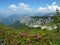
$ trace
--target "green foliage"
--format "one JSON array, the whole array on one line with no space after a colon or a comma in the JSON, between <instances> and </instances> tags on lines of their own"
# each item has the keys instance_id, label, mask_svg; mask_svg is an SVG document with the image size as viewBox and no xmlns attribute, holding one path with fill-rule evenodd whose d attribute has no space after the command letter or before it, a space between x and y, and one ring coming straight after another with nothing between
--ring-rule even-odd
<instances>
[{"instance_id":1,"label":"green foliage","mask_svg":"<svg viewBox=\"0 0 60 45\"><path fill-rule=\"evenodd\" d=\"M55 18L55 23L60 23L60 13L58 9L56 9L56 18L55 16L56 20Z\"/></svg>"},{"instance_id":2,"label":"green foliage","mask_svg":"<svg viewBox=\"0 0 60 45\"><path fill-rule=\"evenodd\" d=\"M24 24L20 23L20 21L18 21L9 26L14 28L17 29L22 29L26 27L28 27Z\"/></svg>"},{"instance_id":3,"label":"green foliage","mask_svg":"<svg viewBox=\"0 0 60 45\"><path fill-rule=\"evenodd\" d=\"M59 32L60 28L60 13L58 9L56 9L56 14L54 22L56 24L57 28L57 32Z\"/></svg>"},{"instance_id":4,"label":"green foliage","mask_svg":"<svg viewBox=\"0 0 60 45\"><path fill-rule=\"evenodd\" d=\"M51 30L51 31L44 29L46 30L42 30L37 28L33 29L35 28L28 28L26 27L21 30L11 28L6 26L2 24L0 24L0 45L60 45L60 32L58 33L57 34L55 30Z\"/></svg>"}]
</instances>

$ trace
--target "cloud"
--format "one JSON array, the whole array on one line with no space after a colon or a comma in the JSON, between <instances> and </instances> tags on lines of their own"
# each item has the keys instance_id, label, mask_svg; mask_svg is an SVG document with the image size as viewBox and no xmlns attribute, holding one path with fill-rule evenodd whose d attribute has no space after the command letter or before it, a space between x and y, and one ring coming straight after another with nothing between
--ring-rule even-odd
<instances>
[{"instance_id":1,"label":"cloud","mask_svg":"<svg viewBox=\"0 0 60 45\"><path fill-rule=\"evenodd\" d=\"M52 5L56 5L56 2L53 2Z\"/></svg>"},{"instance_id":2,"label":"cloud","mask_svg":"<svg viewBox=\"0 0 60 45\"><path fill-rule=\"evenodd\" d=\"M39 7L37 10L41 12L41 11L45 11L46 9L47 8Z\"/></svg>"},{"instance_id":3,"label":"cloud","mask_svg":"<svg viewBox=\"0 0 60 45\"><path fill-rule=\"evenodd\" d=\"M53 2L52 5L48 6L47 9L47 10L54 11L57 9L55 8L59 8L56 4L56 2Z\"/></svg>"},{"instance_id":4,"label":"cloud","mask_svg":"<svg viewBox=\"0 0 60 45\"><path fill-rule=\"evenodd\" d=\"M43 11L47 12L46 11L48 12L55 11L57 7L60 11L60 7L55 3L57 2L54 2L50 5L47 4L46 7L42 7L40 6L36 9L29 8L31 7L29 5L24 3L20 3L16 6L15 4L10 5L9 8L14 11L18 11L22 12L23 11L36 12L45 12Z\"/></svg>"},{"instance_id":5,"label":"cloud","mask_svg":"<svg viewBox=\"0 0 60 45\"><path fill-rule=\"evenodd\" d=\"M21 10L19 11L25 10L23 11L28 10L32 10L29 6L28 4L23 3L19 3L17 7L15 4L13 4L8 7L14 11L18 11Z\"/></svg>"},{"instance_id":6,"label":"cloud","mask_svg":"<svg viewBox=\"0 0 60 45\"><path fill-rule=\"evenodd\" d=\"M17 10L17 6L14 4L13 4L8 7L14 11L15 11Z\"/></svg>"},{"instance_id":7,"label":"cloud","mask_svg":"<svg viewBox=\"0 0 60 45\"><path fill-rule=\"evenodd\" d=\"M60 11L60 7L55 3L57 2L53 2L52 5L51 5L46 8L52 11L55 11L57 7Z\"/></svg>"},{"instance_id":8,"label":"cloud","mask_svg":"<svg viewBox=\"0 0 60 45\"><path fill-rule=\"evenodd\" d=\"M19 8L25 10L30 10L29 5L23 3L19 3Z\"/></svg>"},{"instance_id":9,"label":"cloud","mask_svg":"<svg viewBox=\"0 0 60 45\"><path fill-rule=\"evenodd\" d=\"M45 11L49 12L52 11L56 11L56 9L57 7L60 11L60 7L55 3L57 2L54 2L50 5L45 6L47 7L40 7L39 6L38 11Z\"/></svg>"}]
</instances>

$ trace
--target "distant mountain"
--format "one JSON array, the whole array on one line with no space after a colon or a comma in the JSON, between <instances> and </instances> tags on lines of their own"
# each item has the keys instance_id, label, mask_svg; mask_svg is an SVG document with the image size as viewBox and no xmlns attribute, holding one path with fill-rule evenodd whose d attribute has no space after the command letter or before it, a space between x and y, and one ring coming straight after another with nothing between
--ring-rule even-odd
<instances>
[{"instance_id":1,"label":"distant mountain","mask_svg":"<svg viewBox=\"0 0 60 45\"><path fill-rule=\"evenodd\" d=\"M27 17L34 16L45 16L54 15L56 13L52 12L49 12L51 13L47 12L43 13L44 12L37 12L39 13L29 14L31 13L27 14L13 14L3 20L2 22L7 25L10 25L16 22L20 19L25 16ZM1 19L2 19L2 18L1 17Z\"/></svg>"},{"instance_id":2,"label":"distant mountain","mask_svg":"<svg viewBox=\"0 0 60 45\"><path fill-rule=\"evenodd\" d=\"M33 15L34 16L50 16L55 15L55 12L38 12Z\"/></svg>"},{"instance_id":3,"label":"distant mountain","mask_svg":"<svg viewBox=\"0 0 60 45\"><path fill-rule=\"evenodd\" d=\"M47 16L36 16L26 17L24 16L22 17L17 21L10 25L12 27L19 29L26 27L28 27L32 25L34 26L35 25L42 25L47 24L52 21L54 20L54 16L49 16L45 15Z\"/></svg>"},{"instance_id":4,"label":"distant mountain","mask_svg":"<svg viewBox=\"0 0 60 45\"><path fill-rule=\"evenodd\" d=\"M20 17L17 21L10 25L10 26L18 29L23 29L21 28L28 27L26 26L31 19L32 18L25 16L21 16L23 17Z\"/></svg>"},{"instance_id":5,"label":"distant mountain","mask_svg":"<svg viewBox=\"0 0 60 45\"><path fill-rule=\"evenodd\" d=\"M1 15L0 16L0 22L2 22L2 20L6 18L5 16Z\"/></svg>"},{"instance_id":6,"label":"distant mountain","mask_svg":"<svg viewBox=\"0 0 60 45\"><path fill-rule=\"evenodd\" d=\"M20 18L20 15L16 14L14 14L10 16L3 20L2 22L7 25L11 25L12 24Z\"/></svg>"}]
</instances>

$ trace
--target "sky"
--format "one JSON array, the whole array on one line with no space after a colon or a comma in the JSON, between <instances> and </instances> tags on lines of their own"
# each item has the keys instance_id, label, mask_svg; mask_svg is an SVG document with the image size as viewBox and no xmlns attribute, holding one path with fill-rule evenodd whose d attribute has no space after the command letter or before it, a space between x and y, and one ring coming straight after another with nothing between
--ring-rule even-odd
<instances>
[{"instance_id":1,"label":"sky","mask_svg":"<svg viewBox=\"0 0 60 45\"><path fill-rule=\"evenodd\" d=\"M57 7L60 11L60 0L0 0L0 13L14 13L18 12L16 13L21 12L21 13L24 12L22 13L29 12L46 12L44 11L48 12L55 11Z\"/></svg>"}]
</instances>

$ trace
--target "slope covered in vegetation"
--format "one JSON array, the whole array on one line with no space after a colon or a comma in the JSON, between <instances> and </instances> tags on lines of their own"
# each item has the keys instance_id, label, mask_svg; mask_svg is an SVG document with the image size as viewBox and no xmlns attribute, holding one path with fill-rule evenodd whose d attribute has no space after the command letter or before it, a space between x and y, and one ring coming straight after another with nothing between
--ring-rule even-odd
<instances>
[{"instance_id":1,"label":"slope covered in vegetation","mask_svg":"<svg viewBox=\"0 0 60 45\"><path fill-rule=\"evenodd\" d=\"M20 30L11 28L4 25L5 24L0 24L0 45L60 45L60 32L57 33L56 30L42 30L38 28L34 28L36 29L32 28L26 28L26 27Z\"/></svg>"}]
</instances>

